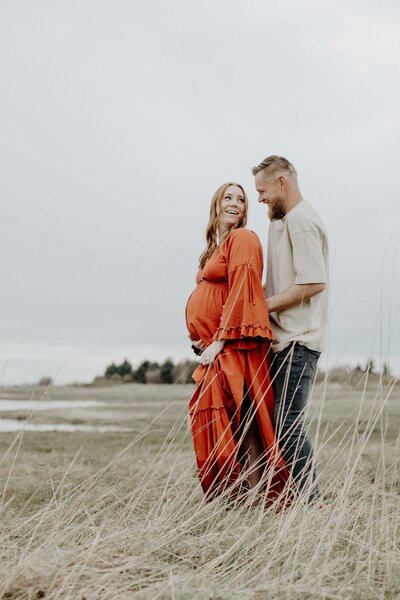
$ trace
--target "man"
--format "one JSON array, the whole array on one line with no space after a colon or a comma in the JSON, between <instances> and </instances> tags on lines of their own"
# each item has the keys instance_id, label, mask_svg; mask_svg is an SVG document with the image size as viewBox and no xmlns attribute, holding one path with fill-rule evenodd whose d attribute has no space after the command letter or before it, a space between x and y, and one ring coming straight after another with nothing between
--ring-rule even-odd
<instances>
[{"instance_id":1,"label":"man","mask_svg":"<svg viewBox=\"0 0 400 600\"><path fill-rule=\"evenodd\" d=\"M296 169L287 159L279 156L270 156L252 169L260 203L268 204L270 221L268 244L266 294L272 329L274 336L272 370L276 402L275 409L275 427L282 453L299 492L304 494L308 502L314 502L319 496L315 470L312 463L312 446L304 430L303 414L322 347L328 316L328 246L326 230L317 212L312 205L303 199L299 188Z\"/></svg>"}]
</instances>

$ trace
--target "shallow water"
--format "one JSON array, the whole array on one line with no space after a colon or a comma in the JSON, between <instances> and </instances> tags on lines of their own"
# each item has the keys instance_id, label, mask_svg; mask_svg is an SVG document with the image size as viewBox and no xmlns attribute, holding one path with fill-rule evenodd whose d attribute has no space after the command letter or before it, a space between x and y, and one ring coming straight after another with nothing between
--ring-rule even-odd
<instances>
[{"instance_id":1,"label":"shallow water","mask_svg":"<svg viewBox=\"0 0 400 600\"><path fill-rule=\"evenodd\" d=\"M28 431L45 432L51 431L72 432L133 432L133 429L115 426L100 425L96 426L68 424L63 423L61 424L53 424L49 423L45 424L34 424L27 421L12 419L0 419L0 432Z\"/></svg>"},{"instance_id":2,"label":"shallow water","mask_svg":"<svg viewBox=\"0 0 400 600\"><path fill-rule=\"evenodd\" d=\"M50 431L73 432L129 432L133 429L115 426L101 425L84 425L68 423L46 423L42 424L32 423L26 420L12 419L0 419L0 432L27 431L45 432ZM73 409L103 406L107 406L107 403L93 400L44 400L40 401L32 400L0 400L0 412L7 412L24 410L33 412L40 411L60 409Z\"/></svg>"},{"instance_id":3,"label":"shallow water","mask_svg":"<svg viewBox=\"0 0 400 600\"><path fill-rule=\"evenodd\" d=\"M20 400L0 399L0 412L27 411L27 419L7 419L0 418L0 432L28 431L45 432L51 431L72 432L131 432L136 430L130 428L120 427L116 425L93 425L66 423L31 423L29 420L29 413L48 410L65 409L65 414L74 409L97 407L105 407L114 409L123 408L127 408L125 404L120 405L110 404L104 401L90 400ZM139 420L146 417L146 413L135 413L135 419ZM143 406L143 403L130 403L128 407L135 406Z\"/></svg>"},{"instance_id":4,"label":"shallow water","mask_svg":"<svg viewBox=\"0 0 400 600\"><path fill-rule=\"evenodd\" d=\"M106 406L105 402L90 400L14 400L4 400L0 399L0 412L7 412L21 410L30 410L39 411L55 409L92 407L97 406Z\"/></svg>"}]
</instances>

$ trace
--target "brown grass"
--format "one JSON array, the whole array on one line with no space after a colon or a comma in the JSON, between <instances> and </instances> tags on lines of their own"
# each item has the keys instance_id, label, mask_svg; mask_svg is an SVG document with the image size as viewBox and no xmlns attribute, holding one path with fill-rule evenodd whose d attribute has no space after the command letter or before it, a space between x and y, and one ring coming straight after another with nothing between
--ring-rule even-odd
<instances>
[{"instance_id":1,"label":"brown grass","mask_svg":"<svg viewBox=\"0 0 400 600\"><path fill-rule=\"evenodd\" d=\"M101 389L70 387L50 389L49 398L104 399L108 404L103 408L77 410L60 414L55 411L33 413L32 421L74 420L95 423L113 423L134 428L133 434L31 433L1 435L1 475L3 486L0 582L0 599L142 599L290 599L397 598L400 594L400 502L399 455L400 395L398 389L383 384L333 387L326 380L314 388L308 419L316 450L320 483L325 499L325 508L295 506L281 514L264 508L229 507L224 501L205 502L196 477L191 439L187 429L187 402L193 390L191 386L127 385ZM2 397L31 397L27 389L2 390Z\"/></svg>"}]
</instances>

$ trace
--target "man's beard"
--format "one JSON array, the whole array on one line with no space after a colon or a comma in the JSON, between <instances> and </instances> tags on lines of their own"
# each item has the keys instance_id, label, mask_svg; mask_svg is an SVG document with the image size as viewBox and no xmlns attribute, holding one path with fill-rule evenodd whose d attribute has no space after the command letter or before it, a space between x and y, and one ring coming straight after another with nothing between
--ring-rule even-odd
<instances>
[{"instance_id":1,"label":"man's beard","mask_svg":"<svg viewBox=\"0 0 400 600\"><path fill-rule=\"evenodd\" d=\"M286 214L286 211L284 201L280 198L275 201L274 205L269 207L268 215L271 222L272 221L279 220L283 218Z\"/></svg>"}]
</instances>

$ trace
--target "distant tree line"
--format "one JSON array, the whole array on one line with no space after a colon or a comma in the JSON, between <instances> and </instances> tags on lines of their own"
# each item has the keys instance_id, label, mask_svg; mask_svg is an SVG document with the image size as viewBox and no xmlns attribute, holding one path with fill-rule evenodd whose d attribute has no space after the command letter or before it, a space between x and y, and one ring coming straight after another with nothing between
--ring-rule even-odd
<instances>
[{"instance_id":1,"label":"distant tree line","mask_svg":"<svg viewBox=\"0 0 400 600\"><path fill-rule=\"evenodd\" d=\"M343 365L332 368L326 373L321 369L318 370L317 377L317 381L320 382L327 376L331 383L349 384L354 387L359 386L361 382L370 381L377 381L381 376L386 381L391 380L391 374L389 362L384 362L378 369L373 359L367 359L364 366L359 363L354 367Z\"/></svg>"},{"instance_id":2,"label":"distant tree line","mask_svg":"<svg viewBox=\"0 0 400 600\"><path fill-rule=\"evenodd\" d=\"M143 361L137 368L133 368L130 362L126 359L120 364L112 363L106 367L104 375L106 379L114 381L146 383L164 383L168 384L177 383L193 383L192 374L197 366L197 363L186 360L176 364L169 358L162 363L155 362L147 360Z\"/></svg>"},{"instance_id":3,"label":"distant tree line","mask_svg":"<svg viewBox=\"0 0 400 600\"><path fill-rule=\"evenodd\" d=\"M376 369L375 362L373 359L369 359L366 361L365 368L358 364L353 371L361 373L377 374L381 374L385 377L386 376L390 376L390 365L385 361L382 365L381 372Z\"/></svg>"},{"instance_id":4,"label":"distant tree line","mask_svg":"<svg viewBox=\"0 0 400 600\"><path fill-rule=\"evenodd\" d=\"M100 383L105 380L127 383L134 382L146 384L156 384L193 383L192 374L197 366L197 362L188 360L181 361L175 364L170 357L162 363L146 360L142 362L139 366L133 368L131 363L126 359L119 364L112 363L106 367L104 375L95 378L95 382ZM359 363L356 367L340 366L329 370L329 378L330 382L347 383L356 386L366 376L375 378L381 376L388 378L390 377L390 368L388 363L385 361L381 367L381 372L377 371L375 363L372 359L368 359L363 367ZM326 375L320 368L317 375L317 381L322 381Z\"/></svg>"}]
</instances>

